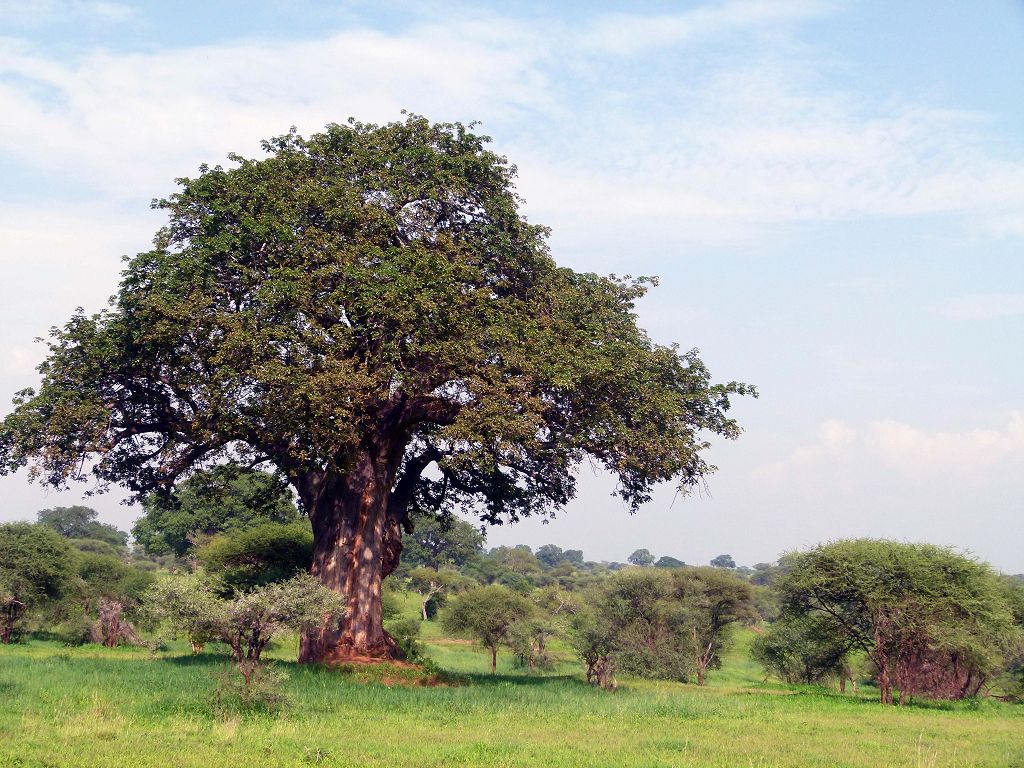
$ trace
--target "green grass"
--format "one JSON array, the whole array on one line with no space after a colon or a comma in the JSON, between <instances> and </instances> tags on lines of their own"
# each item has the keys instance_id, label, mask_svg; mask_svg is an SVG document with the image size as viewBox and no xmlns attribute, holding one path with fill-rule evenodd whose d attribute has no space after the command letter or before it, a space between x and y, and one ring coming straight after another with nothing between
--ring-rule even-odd
<instances>
[{"instance_id":1,"label":"green grass","mask_svg":"<svg viewBox=\"0 0 1024 768\"><path fill-rule=\"evenodd\" d=\"M499 675L487 675L488 656L470 644L446 639L432 622L424 630L430 654L444 669L459 672L462 684L445 687L395 686L401 674L381 674L376 683L357 683L349 673L294 665L294 641L282 642L273 652L290 677L286 687L293 702L283 714L217 715L211 707L215 674L226 662L213 648L194 658L183 643L157 655L141 649L65 648L56 643L35 641L0 649L0 766L176 766L182 768L217 766L742 766L911 766L915 768L1024 765L1024 708L993 701L886 708L873 703L871 690L844 696L828 691L764 683L758 667L745 659L745 633L724 668L711 675L708 687L625 679L616 694L589 689L576 665L564 661L553 674L530 677L513 668L508 653L499 656Z\"/></svg>"}]
</instances>

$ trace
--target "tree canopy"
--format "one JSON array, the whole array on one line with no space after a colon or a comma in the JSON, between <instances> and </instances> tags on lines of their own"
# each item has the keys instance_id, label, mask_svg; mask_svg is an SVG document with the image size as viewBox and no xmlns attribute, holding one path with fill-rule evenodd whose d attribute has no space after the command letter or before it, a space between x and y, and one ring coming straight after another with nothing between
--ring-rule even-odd
<instances>
[{"instance_id":1,"label":"tree canopy","mask_svg":"<svg viewBox=\"0 0 1024 768\"><path fill-rule=\"evenodd\" d=\"M404 533L403 538L402 561L408 569L420 566L438 569L447 566L460 567L482 551L485 538L479 527L461 519L451 516L422 515L415 519L413 530Z\"/></svg>"},{"instance_id":2,"label":"tree canopy","mask_svg":"<svg viewBox=\"0 0 1024 768\"><path fill-rule=\"evenodd\" d=\"M20 522L0 524L0 642L7 644L11 639L19 621L27 610L43 601L59 598L73 586L76 562L72 550L65 539L48 526Z\"/></svg>"},{"instance_id":3,"label":"tree canopy","mask_svg":"<svg viewBox=\"0 0 1024 768\"><path fill-rule=\"evenodd\" d=\"M628 558L628 562L637 566L646 567L655 564L655 558L648 549L642 548L634 551Z\"/></svg>"},{"instance_id":4,"label":"tree canopy","mask_svg":"<svg viewBox=\"0 0 1024 768\"><path fill-rule=\"evenodd\" d=\"M730 569L736 568L736 563L730 554L722 554L717 556L710 561L710 565L717 568Z\"/></svg>"},{"instance_id":5,"label":"tree canopy","mask_svg":"<svg viewBox=\"0 0 1024 768\"><path fill-rule=\"evenodd\" d=\"M900 691L900 704L916 692L947 699L972 695L1020 649L1021 633L1005 586L989 566L939 546L863 539L839 541L786 557L786 570L776 583L784 608L779 630L793 636L797 631L813 633L805 641L816 655L829 648L862 650L876 667L881 701L892 704L894 687Z\"/></svg>"},{"instance_id":6,"label":"tree canopy","mask_svg":"<svg viewBox=\"0 0 1024 768\"><path fill-rule=\"evenodd\" d=\"M135 523L132 530L135 539L150 555L172 554L182 556L191 550L198 538L265 523L288 523L298 520L299 515L286 481L279 476L229 463L195 473L166 493L152 492L143 501L144 513Z\"/></svg>"},{"instance_id":7,"label":"tree canopy","mask_svg":"<svg viewBox=\"0 0 1024 768\"><path fill-rule=\"evenodd\" d=\"M256 587L283 581L299 573L308 572L312 557L313 539L308 522L301 520L290 523L261 522L246 528L237 528L210 538L196 549L196 559L207 572L220 578L226 587L234 591L249 591Z\"/></svg>"},{"instance_id":8,"label":"tree canopy","mask_svg":"<svg viewBox=\"0 0 1024 768\"><path fill-rule=\"evenodd\" d=\"M380 580L397 567L402 527L411 527L410 511L463 511L489 523L512 522L528 515L553 515L576 494L575 469L590 458L616 477L615 492L632 511L648 500L656 483L672 480L687 493L714 469L705 459L709 436L737 437L740 427L727 415L732 395L754 393L743 383L715 384L697 352L654 343L636 323L635 303L654 281L574 272L556 265L547 248L548 230L521 216L512 163L485 148L489 139L466 126L410 117L384 126L348 121L305 139L294 132L265 142L266 159L231 156L231 167L205 167L155 206L169 216L150 249L129 259L110 309L91 315L81 311L51 333L39 391L23 390L0 427L0 466L5 473L28 466L30 476L60 488L91 475L100 487L122 483L139 497L172 487L179 477L225 460L275 467L291 482L314 528L313 573L350 601L344 621L306 635L301 655L306 661L350 652L393 654L380 617ZM351 557L353 545L370 556Z\"/></svg>"},{"instance_id":9,"label":"tree canopy","mask_svg":"<svg viewBox=\"0 0 1024 768\"><path fill-rule=\"evenodd\" d=\"M53 529L63 536L70 539L99 541L110 545L116 549L126 547L129 535L110 524L99 522L96 510L86 506L76 505L68 507L56 507L39 511L37 515L37 522Z\"/></svg>"}]
</instances>

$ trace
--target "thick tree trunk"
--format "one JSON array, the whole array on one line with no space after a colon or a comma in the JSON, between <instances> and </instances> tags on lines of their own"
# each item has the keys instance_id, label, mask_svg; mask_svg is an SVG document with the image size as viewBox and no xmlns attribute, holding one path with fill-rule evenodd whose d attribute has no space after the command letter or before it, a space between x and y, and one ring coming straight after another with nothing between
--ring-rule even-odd
<instances>
[{"instance_id":1,"label":"thick tree trunk","mask_svg":"<svg viewBox=\"0 0 1024 768\"><path fill-rule=\"evenodd\" d=\"M318 489L317 496L304 501L310 513L314 536L312 572L322 583L346 596L347 613L341 621L326 623L318 629L307 631L301 639L299 661L329 663L361 658L397 659L402 657L402 651L383 628L381 593L383 578L397 567L401 544L401 530L396 519L389 513L389 496L394 477L393 462L386 462L382 468L370 453L364 455L350 473L330 486Z\"/></svg>"}]
</instances>

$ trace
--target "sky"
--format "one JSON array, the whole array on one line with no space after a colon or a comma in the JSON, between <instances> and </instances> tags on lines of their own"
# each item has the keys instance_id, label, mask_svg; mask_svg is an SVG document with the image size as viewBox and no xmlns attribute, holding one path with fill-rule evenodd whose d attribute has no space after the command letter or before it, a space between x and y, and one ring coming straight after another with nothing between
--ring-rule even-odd
<instances>
[{"instance_id":1,"label":"sky","mask_svg":"<svg viewBox=\"0 0 1024 768\"><path fill-rule=\"evenodd\" d=\"M870 536L953 545L1012 573L1024 567L1024 1L724 0L720 2L233 2L124 3L88 0L0 1L0 403L35 383L44 348L34 341L81 306L96 312L116 289L122 256L146 250L162 219L148 204L202 164L226 163L229 151L258 157L261 140L297 127L304 135L345 119L389 122L406 109L438 121L473 121L517 167L527 217L552 228L551 249L559 263L586 272L658 275L662 283L638 305L639 321L658 342L699 348L716 379L753 382L762 396L736 402L733 413L746 431L737 441L716 441L708 457L719 469L700 494L681 499L665 486L634 517L611 495L611 479L583 468L579 496L554 522L531 520L489 531L489 544L558 544L596 560L623 560L638 547L699 564L723 552L748 565L837 537ZM39 508L82 502L82 491L48 492L19 474L0 478L0 520L31 519ZM127 528L139 512L115 492L86 500L105 520Z\"/></svg>"}]
</instances>

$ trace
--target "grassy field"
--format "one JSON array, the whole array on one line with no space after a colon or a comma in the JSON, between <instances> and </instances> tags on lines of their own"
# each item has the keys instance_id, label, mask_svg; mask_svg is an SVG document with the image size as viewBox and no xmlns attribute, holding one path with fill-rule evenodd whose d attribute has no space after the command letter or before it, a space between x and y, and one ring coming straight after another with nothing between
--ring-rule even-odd
<instances>
[{"instance_id":1,"label":"grassy field","mask_svg":"<svg viewBox=\"0 0 1024 768\"><path fill-rule=\"evenodd\" d=\"M566 661L551 675L530 677L514 669L506 653L496 676L487 675L488 656L466 642L443 638L433 623L424 631L430 654L442 668L462 674L463 684L444 687L411 687L385 682L361 683L345 672L296 666L292 640L276 646L279 668L287 671L291 704L282 714L225 714L212 707L215 677L226 661L214 648L194 658L183 643L155 655L143 649L66 648L57 643L34 641L0 649L0 767L203 766L717 766L766 768L770 766L959 766L1024 766L1024 707L989 701L882 708L864 690L857 696L764 683L759 669L746 658L744 634L724 669L711 676L707 687L624 679L614 695L590 689L577 666Z\"/></svg>"}]
</instances>

